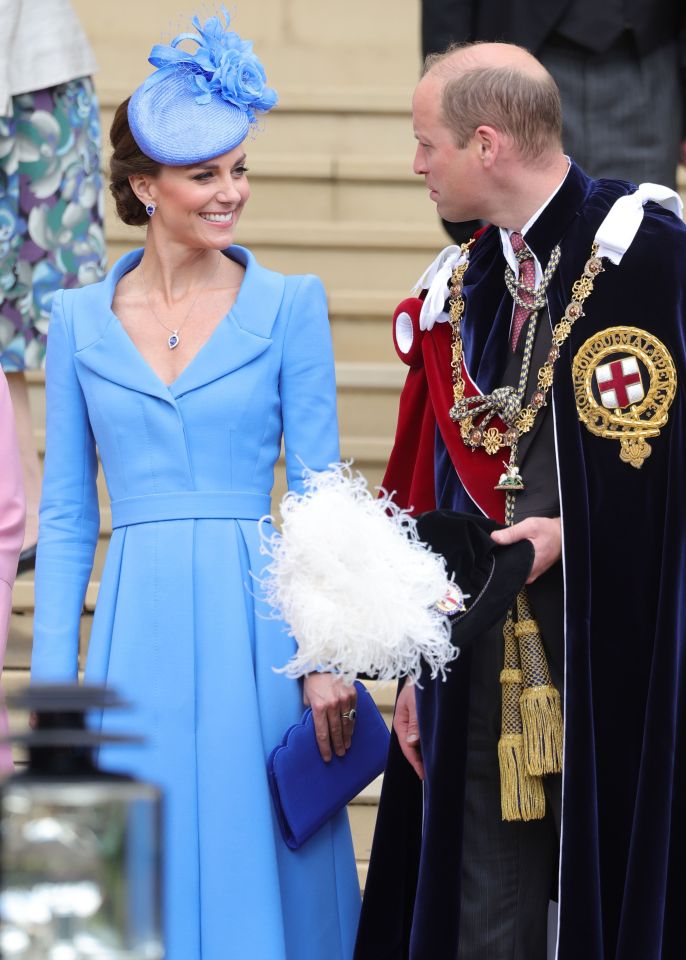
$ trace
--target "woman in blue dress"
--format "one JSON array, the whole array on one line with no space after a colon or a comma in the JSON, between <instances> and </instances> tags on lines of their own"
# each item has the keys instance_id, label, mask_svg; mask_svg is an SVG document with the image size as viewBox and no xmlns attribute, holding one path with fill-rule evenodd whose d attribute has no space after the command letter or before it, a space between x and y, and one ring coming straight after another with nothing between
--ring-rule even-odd
<instances>
[{"instance_id":1,"label":"woman in blue dress","mask_svg":"<svg viewBox=\"0 0 686 960\"><path fill-rule=\"evenodd\" d=\"M47 360L47 448L38 551L33 676L38 681L76 678L80 614L98 537L97 446L111 500L112 532L85 664L86 680L111 685L135 706L132 713L102 720L108 730L135 728L146 735L145 748L110 748L100 756L105 765L139 774L165 788L167 960L351 960L360 896L346 813L335 817L298 851L289 851L278 832L268 788L265 759L308 702L313 705L322 755L344 752L351 740L354 689L326 674L310 675L302 685L273 670L290 659L294 643L260 597L260 517L270 512L270 492L283 434L289 488L301 490L303 466L319 470L338 458L334 373L324 290L315 276L286 277L261 267L249 251L233 243L238 220L249 196L244 142L257 110L266 111L277 101L251 48L216 17L196 26L197 51L186 54L177 43L153 49L150 61L159 68L118 110L112 129L112 188L119 214L126 223L148 223L145 246L122 257L100 284L56 294L51 321Z\"/></svg>"}]
</instances>

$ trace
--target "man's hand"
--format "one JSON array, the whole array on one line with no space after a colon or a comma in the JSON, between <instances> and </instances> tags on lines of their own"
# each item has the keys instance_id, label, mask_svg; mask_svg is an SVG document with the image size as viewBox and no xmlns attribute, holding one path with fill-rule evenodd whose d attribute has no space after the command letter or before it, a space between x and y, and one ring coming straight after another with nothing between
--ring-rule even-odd
<instances>
[{"instance_id":1,"label":"man's hand","mask_svg":"<svg viewBox=\"0 0 686 960\"><path fill-rule=\"evenodd\" d=\"M396 704L393 722L393 727L396 733L402 753L418 775L421 781L425 779L424 767L421 755L421 749L417 719L415 691L414 685L408 680L399 694Z\"/></svg>"},{"instance_id":2,"label":"man's hand","mask_svg":"<svg viewBox=\"0 0 686 960\"><path fill-rule=\"evenodd\" d=\"M531 584L561 558L561 523L559 517L555 518L531 517L502 530L494 531L491 535L496 542L502 545L507 545L526 539L530 539L534 545L535 553L534 561L530 575L525 583Z\"/></svg>"}]
</instances>

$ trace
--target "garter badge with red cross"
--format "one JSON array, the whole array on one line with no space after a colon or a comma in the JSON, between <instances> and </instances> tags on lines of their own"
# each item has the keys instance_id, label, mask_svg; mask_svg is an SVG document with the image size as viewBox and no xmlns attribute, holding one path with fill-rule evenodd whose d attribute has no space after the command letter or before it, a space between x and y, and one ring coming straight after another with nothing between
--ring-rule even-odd
<instances>
[{"instance_id":1,"label":"garter badge with red cross","mask_svg":"<svg viewBox=\"0 0 686 960\"><path fill-rule=\"evenodd\" d=\"M651 334L636 327L611 327L589 338L578 351L573 361L572 372L577 410L580 419L593 435L620 441L620 459L639 469L651 452L648 438L658 437L662 428L667 424L669 408L675 396L677 381L674 363L665 345Z\"/></svg>"},{"instance_id":2,"label":"garter badge with red cross","mask_svg":"<svg viewBox=\"0 0 686 960\"><path fill-rule=\"evenodd\" d=\"M641 401L645 394L643 387L638 360L633 356L625 356L607 363L598 365L595 369L595 375L601 401L603 406L610 409L621 409Z\"/></svg>"}]
</instances>

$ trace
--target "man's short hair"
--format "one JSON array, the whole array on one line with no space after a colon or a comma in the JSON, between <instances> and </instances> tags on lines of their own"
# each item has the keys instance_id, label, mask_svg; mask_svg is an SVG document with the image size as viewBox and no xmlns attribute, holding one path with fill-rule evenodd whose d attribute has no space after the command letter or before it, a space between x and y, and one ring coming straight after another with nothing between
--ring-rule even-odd
<instances>
[{"instance_id":1,"label":"man's short hair","mask_svg":"<svg viewBox=\"0 0 686 960\"><path fill-rule=\"evenodd\" d=\"M437 73L446 78L442 94L442 108L446 124L453 133L458 148L465 148L477 128L484 124L510 136L524 158L535 160L552 149L560 149L562 137L562 111L559 90L552 76L542 67L539 77L512 66L462 68L454 71L446 62L444 70L441 65L449 56L457 51L467 49L474 44L455 44L442 54L431 54L425 60L424 75L435 68Z\"/></svg>"}]
</instances>

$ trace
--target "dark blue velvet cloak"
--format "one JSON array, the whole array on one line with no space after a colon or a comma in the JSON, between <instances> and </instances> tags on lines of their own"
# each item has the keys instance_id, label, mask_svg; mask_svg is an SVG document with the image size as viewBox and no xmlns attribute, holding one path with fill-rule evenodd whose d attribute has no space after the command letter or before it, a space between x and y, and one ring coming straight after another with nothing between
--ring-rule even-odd
<instances>
[{"instance_id":1,"label":"dark blue velvet cloak","mask_svg":"<svg viewBox=\"0 0 686 960\"><path fill-rule=\"evenodd\" d=\"M564 541L565 597L565 726L558 960L680 960L686 956L683 914L686 909L686 437L684 432L686 369L686 227L668 211L648 203L640 230L619 266L608 263L561 353L555 372L553 400ZM379 814L355 960L453 960L457 956L465 749L469 692L469 651L463 651L445 683L426 681L417 701L427 777L424 792L393 738ZM617 325L637 327L660 338L677 369L677 393L659 437L649 440L652 452L639 470L619 460L619 442L592 435L578 417L571 373L573 357L590 335ZM564 184L525 238L544 266L555 243L561 244L562 260L547 292L552 321L561 319L574 282L583 271L596 230L616 198L634 189L622 181L592 181L574 164ZM498 385L505 361L512 304L503 282L504 263L497 229L491 228L477 241L466 277L463 334L469 370L484 393ZM435 475L438 505L475 512L475 507L459 484L447 453L450 439L437 444ZM409 474L421 467L400 429L397 440ZM427 447L416 440L417 457ZM431 405L431 382L425 400Z\"/></svg>"}]
</instances>

